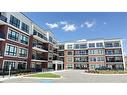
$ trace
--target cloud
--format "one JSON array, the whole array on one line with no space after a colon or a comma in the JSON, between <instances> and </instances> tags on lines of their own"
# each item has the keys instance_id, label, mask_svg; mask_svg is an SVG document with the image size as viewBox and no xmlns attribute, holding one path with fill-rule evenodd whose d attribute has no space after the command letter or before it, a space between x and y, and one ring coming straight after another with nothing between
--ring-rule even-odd
<instances>
[{"instance_id":1,"label":"cloud","mask_svg":"<svg viewBox=\"0 0 127 95\"><path fill-rule=\"evenodd\" d=\"M61 22L59 23L64 25L68 23L67 21L59 21Z\"/></svg>"},{"instance_id":2,"label":"cloud","mask_svg":"<svg viewBox=\"0 0 127 95\"><path fill-rule=\"evenodd\" d=\"M49 23L46 23L46 25L50 28L58 28L58 24L56 23L51 23L53 24Z\"/></svg>"},{"instance_id":3,"label":"cloud","mask_svg":"<svg viewBox=\"0 0 127 95\"><path fill-rule=\"evenodd\" d=\"M89 22L91 21L87 21L83 24L88 28L92 28L95 24L95 22L93 21Z\"/></svg>"},{"instance_id":4,"label":"cloud","mask_svg":"<svg viewBox=\"0 0 127 95\"><path fill-rule=\"evenodd\" d=\"M76 30L76 28L75 24L67 24L63 27L62 28L63 30L67 32L71 32Z\"/></svg>"},{"instance_id":5,"label":"cloud","mask_svg":"<svg viewBox=\"0 0 127 95\"><path fill-rule=\"evenodd\" d=\"M83 28L84 26L84 24L80 24L82 25L79 27Z\"/></svg>"}]
</instances>

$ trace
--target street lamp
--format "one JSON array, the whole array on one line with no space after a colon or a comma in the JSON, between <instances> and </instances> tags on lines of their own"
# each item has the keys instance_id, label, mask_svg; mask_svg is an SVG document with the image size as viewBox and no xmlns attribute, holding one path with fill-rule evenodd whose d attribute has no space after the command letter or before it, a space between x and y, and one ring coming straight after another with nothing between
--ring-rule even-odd
<instances>
[{"instance_id":1,"label":"street lamp","mask_svg":"<svg viewBox=\"0 0 127 95\"><path fill-rule=\"evenodd\" d=\"M11 63L9 66L9 78L10 80L11 68Z\"/></svg>"}]
</instances>

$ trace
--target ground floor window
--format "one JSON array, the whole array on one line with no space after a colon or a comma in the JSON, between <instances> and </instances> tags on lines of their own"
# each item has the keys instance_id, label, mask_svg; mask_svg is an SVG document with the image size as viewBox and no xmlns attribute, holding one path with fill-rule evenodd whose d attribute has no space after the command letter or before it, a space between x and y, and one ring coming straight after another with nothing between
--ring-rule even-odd
<instances>
[{"instance_id":1,"label":"ground floor window","mask_svg":"<svg viewBox=\"0 0 127 95\"><path fill-rule=\"evenodd\" d=\"M67 65L67 69L73 69L74 68L74 64L67 64L66 67Z\"/></svg>"},{"instance_id":2,"label":"ground floor window","mask_svg":"<svg viewBox=\"0 0 127 95\"><path fill-rule=\"evenodd\" d=\"M19 70L24 69L28 68L27 67L27 63L23 62L18 62L18 68Z\"/></svg>"},{"instance_id":3,"label":"ground floor window","mask_svg":"<svg viewBox=\"0 0 127 95\"><path fill-rule=\"evenodd\" d=\"M5 70L9 70L9 66L11 65L11 70L20 70L18 69L22 70L20 69L26 69L27 67L27 62L24 62L20 61L22 62L14 61L4 61L3 67Z\"/></svg>"},{"instance_id":4,"label":"ground floor window","mask_svg":"<svg viewBox=\"0 0 127 95\"><path fill-rule=\"evenodd\" d=\"M9 66L11 65L11 69L16 69L16 62L10 61L4 61L4 68L5 70L9 70Z\"/></svg>"},{"instance_id":5,"label":"ground floor window","mask_svg":"<svg viewBox=\"0 0 127 95\"><path fill-rule=\"evenodd\" d=\"M53 64L49 63L48 66L49 69L52 69L53 68Z\"/></svg>"}]
</instances>

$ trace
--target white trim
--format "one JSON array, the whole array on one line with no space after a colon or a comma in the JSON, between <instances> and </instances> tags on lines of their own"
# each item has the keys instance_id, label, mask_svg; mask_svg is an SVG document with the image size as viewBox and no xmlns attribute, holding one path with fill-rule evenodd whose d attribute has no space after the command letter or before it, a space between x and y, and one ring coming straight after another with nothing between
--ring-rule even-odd
<instances>
[{"instance_id":1,"label":"white trim","mask_svg":"<svg viewBox=\"0 0 127 95\"><path fill-rule=\"evenodd\" d=\"M18 47L18 58L23 58L27 59L28 58L28 54L29 52L27 48L22 47ZM21 48L27 50L27 56L25 57L20 57L19 54L19 49Z\"/></svg>"},{"instance_id":2,"label":"white trim","mask_svg":"<svg viewBox=\"0 0 127 95\"><path fill-rule=\"evenodd\" d=\"M7 61L12 62L16 62L16 64L18 64L17 61L13 60L3 60L2 70L4 67L4 62Z\"/></svg>"},{"instance_id":3,"label":"white trim","mask_svg":"<svg viewBox=\"0 0 127 95\"><path fill-rule=\"evenodd\" d=\"M7 33L7 39L14 42L19 43L20 41L20 44L27 46L29 46L29 36L27 36L21 33L16 30L9 27ZM14 41L14 40L8 38L8 36L9 30L13 30L15 32L19 34L18 41ZM21 36L19 35L22 35L28 37L28 44L27 45L23 43L21 43L20 38Z\"/></svg>"},{"instance_id":4,"label":"white trim","mask_svg":"<svg viewBox=\"0 0 127 95\"><path fill-rule=\"evenodd\" d=\"M12 44L6 43L5 48L4 56L14 57L18 57L18 46ZM9 45L17 47L17 51L16 56L8 55L6 55L6 49L7 45Z\"/></svg>"},{"instance_id":5,"label":"white trim","mask_svg":"<svg viewBox=\"0 0 127 95\"><path fill-rule=\"evenodd\" d=\"M126 65L125 60L123 47L123 41L121 40L120 39L122 53L123 62L124 70L126 69Z\"/></svg>"}]
</instances>

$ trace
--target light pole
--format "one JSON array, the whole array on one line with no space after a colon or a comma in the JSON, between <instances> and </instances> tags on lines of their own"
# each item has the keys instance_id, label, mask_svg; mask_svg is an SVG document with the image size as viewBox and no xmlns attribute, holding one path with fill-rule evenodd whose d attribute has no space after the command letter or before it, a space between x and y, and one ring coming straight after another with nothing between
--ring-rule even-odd
<instances>
[{"instance_id":1,"label":"light pole","mask_svg":"<svg viewBox=\"0 0 127 95\"><path fill-rule=\"evenodd\" d=\"M9 79L10 79L11 67L11 63L9 66Z\"/></svg>"}]
</instances>

